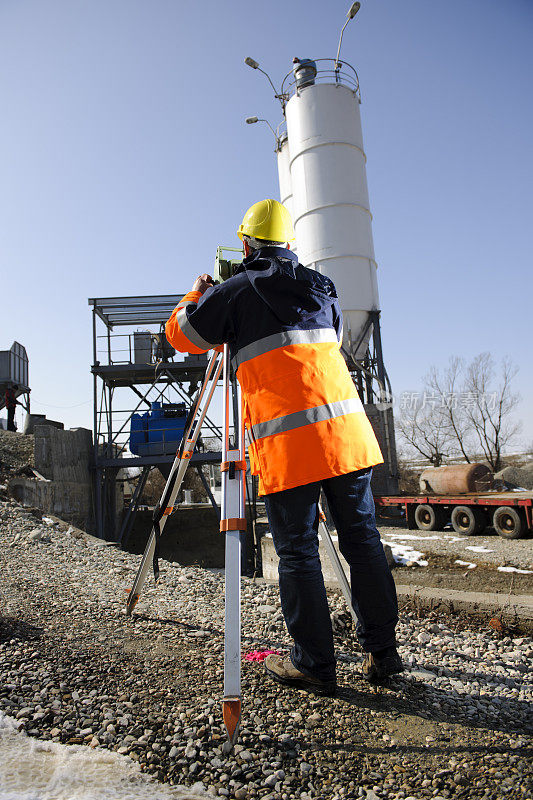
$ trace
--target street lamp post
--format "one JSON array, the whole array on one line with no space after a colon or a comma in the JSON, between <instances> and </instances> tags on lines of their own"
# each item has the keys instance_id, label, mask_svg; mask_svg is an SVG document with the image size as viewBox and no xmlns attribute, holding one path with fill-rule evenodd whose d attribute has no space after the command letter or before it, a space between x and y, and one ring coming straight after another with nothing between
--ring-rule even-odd
<instances>
[{"instance_id":1,"label":"street lamp post","mask_svg":"<svg viewBox=\"0 0 533 800\"><path fill-rule=\"evenodd\" d=\"M269 127L273 134L275 138L277 148L279 145L279 136L274 130L270 123L266 119L260 118L256 116L252 116L245 119L246 124L254 124L260 122L264 122Z\"/></svg>"},{"instance_id":2,"label":"street lamp post","mask_svg":"<svg viewBox=\"0 0 533 800\"><path fill-rule=\"evenodd\" d=\"M347 18L341 30L338 48L337 54L335 62L335 72L338 71L340 66L339 61L340 52L342 41L344 31L350 20L356 15L360 8L361 4L360 2L354 2L350 8L347 14Z\"/></svg>"},{"instance_id":3,"label":"street lamp post","mask_svg":"<svg viewBox=\"0 0 533 800\"><path fill-rule=\"evenodd\" d=\"M245 57L244 61L248 66L255 70L257 70L266 76L274 92L275 97L283 103L283 97L276 89L270 77L267 72L262 69L257 61L250 57Z\"/></svg>"}]
</instances>

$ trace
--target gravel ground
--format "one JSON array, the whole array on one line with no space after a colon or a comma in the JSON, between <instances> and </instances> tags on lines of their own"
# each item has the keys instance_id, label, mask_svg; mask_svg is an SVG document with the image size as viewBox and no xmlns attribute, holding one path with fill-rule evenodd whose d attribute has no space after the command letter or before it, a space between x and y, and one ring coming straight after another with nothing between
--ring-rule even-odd
<instances>
[{"instance_id":1,"label":"gravel ground","mask_svg":"<svg viewBox=\"0 0 533 800\"><path fill-rule=\"evenodd\" d=\"M0 482L4 481L26 467L30 467L34 466L34 435L23 436L19 433L8 431L0 430Z\"/></svg>"},{"instance_id":2,"label":"gravel ground","mask_svg":"<svg viewBox=\"0 0 533 800\"><path fill-rule=\"evenodd\" d=\"M62 526L45 524L39 516L6 499L0 506L0 708L32 737L113 750L138 762L143 771L171 784L203 786L210 795L234 798L391 798L532 798L532 685L529 670L533 648L530 638L509 636L459 620L403 614L398 629L399 649L410 669L384 687L372 688L359 677L361 658L342 599L332 592L330 596L339 657L339 693L333 700L283 688L264 677L262 665L243 661L243 717L240 741L231 757L221 753L225 735L221 722L223 623L223 575L161 561L162 577L155 589L151 579L132 618L125 618L125 598L140 559ZM276 587L243 578L243 650L288 647Z\"/></svg>"}]
</instances>

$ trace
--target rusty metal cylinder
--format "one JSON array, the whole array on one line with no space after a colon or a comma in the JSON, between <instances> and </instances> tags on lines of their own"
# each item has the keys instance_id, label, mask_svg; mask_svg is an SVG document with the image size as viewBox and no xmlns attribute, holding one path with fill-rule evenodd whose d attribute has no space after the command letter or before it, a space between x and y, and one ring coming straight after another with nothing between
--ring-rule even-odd
<instances>
[{"instance_id":1,"label":"rusty metal cylinder","mask_svg":"<svg viewBox=\"0 0 533 800\"><path fill-rule=\"evenodd\" d=\"M488 466L479 463L452 465L426 469L421 474L419 480L421 493L429 493L437 495L462 494L485 492L493 488L493 474Z\"/></svg>"}]
</instances>

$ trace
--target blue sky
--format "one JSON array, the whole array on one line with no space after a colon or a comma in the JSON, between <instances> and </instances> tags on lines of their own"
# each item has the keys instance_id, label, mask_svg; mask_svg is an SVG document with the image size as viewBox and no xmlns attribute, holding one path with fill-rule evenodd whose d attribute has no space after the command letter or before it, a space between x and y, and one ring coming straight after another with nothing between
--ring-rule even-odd
<instances>
[{"instance_id":1,"label":"blue sky","mask_svg":"<svg viewBox=\"0 0 533 800\"><path fill-rule=\"evenodd\" d=\"M246 208L260 197L279 196L272 135L266 126L246 126L245 116L265 116L275 125L281 116L266 79L243 64L246 54L255 57L278 84L291 67L292 57L333 57L349 2L181 2L177 0L2 0L0 7L0 91L2 110L0 133L0 350L18 339L29 352L33 409L71 425L91 425L91 327L87 297L185 292L197 274L211 269L216 244L238 245L234 232ZM431 364L444 365L452 353L467 358L488 349L498 358L510 354L521 368L515 386L521 392L525 443L533 441L533 383L530 366L532 186L533 182L531 77L533 73L533 3L529 0L450 0L445 4L419 0L363 0L361 11L345 32L342 56L359 71L363 103L361 107L383 323L385 360L395 392L420 389L422 376Z\"/></svg>"}]
</instances>

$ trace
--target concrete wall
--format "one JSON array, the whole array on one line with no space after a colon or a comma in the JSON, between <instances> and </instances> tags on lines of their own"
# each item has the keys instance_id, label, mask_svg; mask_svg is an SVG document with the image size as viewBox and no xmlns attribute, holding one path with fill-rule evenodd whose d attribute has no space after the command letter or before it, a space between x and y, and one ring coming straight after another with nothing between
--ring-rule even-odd
<instances>
[{"instance_id":1,"label":"concrete wall","mask_svg":"<svg viewBox=\"0 0 533 800\"><path fill-rule=\"evenodd\" d=\"M206 567L220 568L224 566L225 544L225 536L219 531L219 516L210 505L179 506L166 522L160 548L161 557L170 561L174 561L186 566L195 565ZM123 547L130 552L139 554L143 553L152 527L152 511L139 511L136 516L132 531L128 540ZM250 521L247 532L243 538L243 550L253 546L253 540Z\"/></svg>"},{"instance_id":2,"label":"concrete wall","mask_svg":"<svg viewBox=\"0 0 533 800\"><path fill-rule=\"evenodd\" d=\"M46 415L30 413L26 415L23 433L26 435L35 433L36 426L45 425L49 425L60 429L64 429L64 424L57 421L47 419Z\"/></svg>"},{"instance_id":3,"label":"concrete wall","mask_svg":"<svg viewBox=\"0 0 533 800\"><path fill-rule=\"evenodd\" d=\"M92 431L82 428L77 428L65 431L49 426L36 426L35 431L35 469L49 480L82 484L91 484L91 478L89 470L90 459L92 456Z\"/></svg>"},{"instance_id":4,"label":"concrete wall","mask_svg":"<svg viewBox=\"0 0 533 800\"><path fill-rule=\"evenodd\" d=\"M222 567L224 563L224 535L219 532L219 519L211 505L200 506L180 507L175 510L166 523L161 541L160 553L163 558L185 565L199 565L209 567ZM125 546L128 551L140 554L144 551L152 526L152 511L138 511L129 539Z\"/></svg>"},{"instance_id":5,"label":"concrete wall","mask_svg":"<svg viewBox=\"0 0 533 800\"><path fill-rule=\"evenodd\" d=\"M92 431L81 428L64 431L50 426L38 426L35 430L35 468L44 479L20 477L12 479L9 483L10 491L17 500L27 506L31 506L52 514L85 530L93 530L94 524L91 475L89 469L89 465L92 454Z\"/></svg>"},{"instance_id":6,"label":"concrete wall","mask_svg":"<svg viewBox=\"0 0 533 800\"><path fill-rule=\"evenodd\" d=\"M263 568L263 577L270 582L278 582L278 568L279 560L276 554L272 538L264 535L261 541ZM319 552L324 580L326 586L338 588L338 582L326 550L322 541L320 541ZM348 565L343 557L339 552L339 557L344 570L349 580L350 573Z\"/></svg>"},{"instance_id":7,"label":"concrete wall","mask_svg":"<svg viewBox=\"0 0 533 800\"><path fill-rule=\"evenodd\" d=\"M279 560L275 551L273 540L270 535L262 537L261 541L263 568L263 577L270 582L278 582L278 568ZM325 585L334 588L339 588L338 581L326 549L321 539L319 545L319 553ZM340 561L348 581L350 581L350 570L348 564L338 550L338 543L334 537L334 541ZM384 547L388 563L391 568L394 566L394 560L391 549L388 545Z\"/></svg>"},{"instance_id":8,"label":"concrete wall","mask_svg":"<svg viewBox=\"0 0 533 800\"><path fill-rule=\"evenodd\" d=\"M71 523L84 530L91 529L93 514L90 487L70 482L54 482L22 477L18 477L9 480L9 488L12 495L23 505L39 509L44 512L51 513L63 520Z\"/></svg>"}]
</instances>

